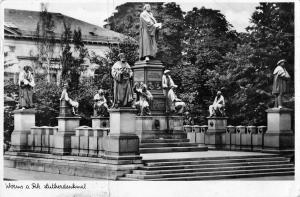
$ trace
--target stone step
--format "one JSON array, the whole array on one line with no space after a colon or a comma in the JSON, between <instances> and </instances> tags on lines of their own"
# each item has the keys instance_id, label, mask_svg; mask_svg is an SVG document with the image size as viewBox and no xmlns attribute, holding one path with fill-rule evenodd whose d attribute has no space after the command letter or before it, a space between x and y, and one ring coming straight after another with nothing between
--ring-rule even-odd
<instances>
[{"instance_id":1,"label":"stone step","mask_svg":"<svg viewBox=\"0 0 300 197\"><path fill-rule=\"evenodd\" d=\"M143 159L143 161L147 163L160 162L169 162L186 161L197 161L202 160L200 161L211 160L215 160L234 159L238 159L257 158L284 158L288 161L290 159L287 159L284 157L274 154L253 154L249 155L231 156L221 156L203 157L190 157L172 158L166 158L152 159L154 158L148 159Z\"/></svg>"},{"instance_id":2,"label":"stone step","mask_svg":"<svg viewBox=\"0 0 300 197\"><path fill-rule=\"evenodd\" d=\"M139 170L149 172L151 175L151 173L156 171L157 170L161 171L168 170L180 170L184 169L203 168L215 168L230 167L239 166L241 165L240 161L236 163L224 163L210 164L206 164L188 165L183 165L165 166L143 166L139 168ZM249 162L243 163L241 164L243 165L251 166L266 165L283 165L288 163L285 161L259 161L257 162Z\"/></svg>"},{"instance_id":3,"label":"stone step","mask_svg":"<svg viewBox=\"0 0 300 197\"><path fill-rule=\"evenodd\" d=\"M204 146L200 146L198 147L166 147L150 148L140 148L140 153L158 153L175 152L182 152L203 151L207 151L208 149L208 148Z\"/></svg>"},{"instance_id":4,"label":"stone step","mask_svg":"<svg viewBox=\"0 0 300 197\"><path fill-rule=\"evenodd\" d=\"M194 180L196 179L192 177L196 177L200 179L209 176L231 175L243 174L260 173L268 173L270 177L274 175L271 173L275 173L279 172L282 173L286 172L290 173L294 173L294 169L290 167L275 167L271 169L267 168L261 169L243 169L223 171L202 172L182 173L162 174L148 175L130 174L126 174L126 177L131 178L141 179L150 180L161 179L159 180L165 179L169 179L171 178L179 180L184 179L190 180Z\"/></svg>"},{"instance_id":5,"label":"stone step","mask_svg":"<svg viewBox=\"0 0 300 197\"><path fill-rule=\"evenodd\" d=\"M187 139L166 139L168 138L164 139L160 139L159 138L155 139L142 139L141 141L142 145L144 143L172 143L185 142L189 142L189 140Z\"/></svg>"},{"instance_id":6,"label":"stone step","mask_svg":"<svg viewBox=\"0 0 300 197\"><path fill-rule=\"evenodd\" d=\"M271 172L273 173L267 172L260 172L244 173L220 175L206 176L185 177L166 178L154 179L147 179L147 181L187 181L206 180L216 180L229 179L248 178L254 178L276 176L290 176L294 175L294 170L290 170L292 171L278 172ZM125 177L119 177L118 181L119 180L126 181L146 181L142 179L141 179Z\"/></svg>"},{"instance_id":7,"label":"stone step","mask_svg":"<svg viewBox=\"0 0 300 197\"><path fill-rule=\"evenodd\" d=\"M253 162L272 161L283 161L287 162L288 161L286 158L282 157L272 157L270 158L238 158L220 159L213 159L215 158L204 160L192 160L186 161L184 160L180 161L176 161L158 162L145 162L146 166L168 166L187 165L198 165L209 164L224 163L222 164L229 163L238 163L236 162L242 163L240 162L249 163Z\"/></svg>"},{"instance_id":8,"label":"stone step","mask_svg":"<svg viewBox=\"0 0 300 197\"><path fill-rule=\"evenodd\" d=\"M199 145L195 143L183 142L176 142L174 143L170 142L168 143L142 143L140 144L140 148L147 148L164 147L189 147L193 146L196 147Z\"/></svg>"},{"instance_id":9,"label":"stone step","mask_svg":"<svg viewBox=\"0 0 300 197\"><path fill-rule=\"evenodd\" d=\"M175 169L161 170L133 170L132 174L146 175L165 174L183 173L200 172L206 172L211 171L209 172L218 171L228 171L237 170L256 169L266 169L275 167L290 168L292 169L294 167L293 164L291 164L281 163L280 165L276 164L268 164L264 163L253 165L250 164L246 165L240 163L240 164L233 166L220 166L218 167L214 166L206 167L202 166L198 166L198 168Z\"/></svg>"}]
</instances>

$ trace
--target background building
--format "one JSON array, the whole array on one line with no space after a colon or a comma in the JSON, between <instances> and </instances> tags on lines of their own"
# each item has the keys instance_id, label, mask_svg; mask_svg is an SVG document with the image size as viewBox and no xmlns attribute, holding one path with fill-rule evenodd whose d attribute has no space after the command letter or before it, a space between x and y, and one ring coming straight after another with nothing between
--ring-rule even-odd
<instances>
[{"instance_id":1,"label":"background building","mask_svg":"<svg viewBox=\"0 0 300 197\"><path fill-rule=\"evenodd\" d=\"M31 65L35 72L45 72L44 65L38 59L36 28L40 18L40 12L11 9L5 9L4 20L4 79L12 81L17 84L18 78L18 74L24 65ZM60 71L61 67L59 58L61 54L60 43L61 36L64 31L64 22L71 26L71 31L81 29L83 43L88 50L89 54L93 54L104 57L106 52L109 50L112 45L118 45L126 36L122 34L94 25L88 23L59 13L51 13L54 23L55 46L53 55L51 59L51 65L50 69L51 77L51 81L59 82L60 78ZM98 65L88 61L86 62L88 69L82 74L86 76L93 76Z\"/></svg>"}]
</instances>

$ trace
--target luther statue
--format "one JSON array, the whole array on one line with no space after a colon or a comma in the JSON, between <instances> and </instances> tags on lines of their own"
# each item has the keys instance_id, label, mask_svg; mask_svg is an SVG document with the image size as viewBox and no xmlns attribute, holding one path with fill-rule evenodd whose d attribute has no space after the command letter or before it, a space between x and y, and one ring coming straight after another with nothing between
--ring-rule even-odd
<instances>
[{"instance_id":1,"label":"luther statue","mask_svg":"<svg viewBox=\"0 0 300 197\"><path fill-rule=\"evenodd\" d=\"M139 53L139 58L148 61L152 58L156 56L157 50L157 45L156 41L158 36L158 30L161 28L162 24L157 22L153 15L151 11L151 7L149 4L145 4L144 9L144 10L140 15L140 32Z\"/></svg>"}]
</instances>

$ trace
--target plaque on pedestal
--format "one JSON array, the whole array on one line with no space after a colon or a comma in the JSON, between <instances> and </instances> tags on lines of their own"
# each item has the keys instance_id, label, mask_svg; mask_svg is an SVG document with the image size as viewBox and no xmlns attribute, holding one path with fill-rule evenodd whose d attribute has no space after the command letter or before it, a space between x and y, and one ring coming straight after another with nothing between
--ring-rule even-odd
<instances>
[{"instance_id":1,"label":"plaque on pedestal","mask_svg":"<svg viewBox=\"0 0 300 197\"><path fill-rule=\"evenodd\" d=\"M165 96L163 95L162 82L162 78L164 67L161 61L157 60L151 60L149 61L139 61L135 63L135 64L132 68L134 75L134 82L142 82L147 85L148 90L150 91L153 96L153 101L150 106L151 112L154 115L160 115L164 114L166 108L165 107Z\"/></svg>"}]
</instances>

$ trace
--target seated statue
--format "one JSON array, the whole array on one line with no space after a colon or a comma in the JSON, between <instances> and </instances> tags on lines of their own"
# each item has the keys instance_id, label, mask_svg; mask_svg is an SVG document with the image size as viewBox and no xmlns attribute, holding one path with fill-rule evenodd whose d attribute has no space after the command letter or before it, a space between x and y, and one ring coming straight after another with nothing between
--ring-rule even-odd
<instances>
[{"instance_id":1,"label":"seated statue","mask_svg":"<svg viewBox=\"0 0 300 197\"><path fill-rule=\"evenodd\" d=\"M78 102L73 100L70 98L69 97L67 92L68 86L68 84L64 84L62 93L60 99L60 101L65 101L72 107L72 111L73 115L78 115L78 110L79 104Z\"/></svg>"},{"instance_id":2,"label":"seated statue","mask_svg":"<svg viewBox=\"0 0 300 197\"><path fill-rule=\"evenodd\" d=\"M168 92L168 96L169 102L167 102L171 104L170 108L171 112L171 113L175 113L179 115L182 115L185 109L186 105L181 99L177 98L176 94L174 92L172 87Z\"/></svg>"},{"instance_id":3,"label":"seated statue","mask_svg":"<svg viewBox=\"0 0 300 197\"><path fill-rule=\"evenodd\" d=\"M138 110L138 115L144 116L149 115L151 115L150 107L149 103L152 102L153 98L152 94L151 93L147 88L146 84L140 83L135 83L134 88L134 92L136 93L137 97L135 104L135 105Z\"/></svg>"},{"instance_id":4,"label":"seated statue","mask_svg":"<svg viewBox=\"0 0 300 197\"><path fill-rule=\"evenodd\" d=\"M108 108L107 101L104 94L104 90L102 89L100 89L96 95L94 97L94 116L100 116L107 117L108 115Z\"/></svg>"},{"instance_id":5,"label":"seated statue","mask_svg":"<svg viewBox=\"0 0 300 197\"><path fill-rule=\"evenodd\" d=\"M208 117L218 116L216 117L221 116L221 117L225 116L225 101L223 96L222 95L221 91L218 91L214 101L212 105L209 106L209 108L210 116Z\"/></svg>"}]
</instances>

